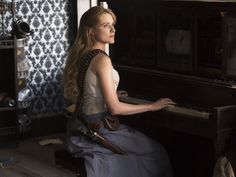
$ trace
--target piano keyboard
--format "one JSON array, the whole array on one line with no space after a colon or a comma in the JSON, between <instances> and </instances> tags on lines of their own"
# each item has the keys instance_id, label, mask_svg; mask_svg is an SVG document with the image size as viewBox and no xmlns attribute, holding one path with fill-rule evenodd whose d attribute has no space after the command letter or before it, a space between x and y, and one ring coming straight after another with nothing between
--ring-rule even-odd
<instances>
[{"instance_id":1,"label":"piano keyboard","mask_svg":"<svg viewBox=\"0 0 236 177\"><path fill-rule=\"evenodd\" d=\"M209 112L201 111L194 109L182 107L175 105L177 106L171 106L164 108L165 111L173 113L182 114L188 116L192 116L204 119L209 119L210 114ZM130 103L131 104L138 104L151 103L152 101L147 100L138 98L130 97L121 97L118 99L122 102Z\"/></svg>"}]
</instances>

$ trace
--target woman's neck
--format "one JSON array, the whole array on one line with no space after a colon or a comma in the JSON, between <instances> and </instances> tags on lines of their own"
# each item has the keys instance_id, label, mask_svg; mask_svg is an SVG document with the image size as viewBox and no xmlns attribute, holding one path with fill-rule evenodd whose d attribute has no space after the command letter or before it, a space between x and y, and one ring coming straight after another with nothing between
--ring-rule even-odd
<instances>
[{"instance_id":1,"label":"woman's neck","mask_svg":"<svg viewBox=\"0 0 236 177\"><path fill-rule=\"evenodd\" d=\"M91 48L94 49L100 49L104 51L105 51L105 44L96 44Z\"/></svg>"}]
</instances>

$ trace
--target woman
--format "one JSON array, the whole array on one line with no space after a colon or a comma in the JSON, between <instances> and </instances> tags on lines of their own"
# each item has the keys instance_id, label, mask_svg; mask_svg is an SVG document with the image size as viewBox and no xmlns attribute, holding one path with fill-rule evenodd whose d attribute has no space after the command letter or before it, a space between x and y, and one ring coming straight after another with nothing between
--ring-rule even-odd
<instances>
[{"instance_id":1,"label":"woman","mask_svg":"<svg viewBox=\"0 0 236 177\"><path fill-rule=\"evenodd\" d=\"M84 13L81 19L77 37L70 51L66 64L64 72L64 85L65 97L75 103L81 90L78 87L77 81L79 76L79 63L93 52L99 50L98 54L94 56L89 66L84 79L83 88L83 93L81 96L81 101L80 112L86 122L101 121L107 111L112 115L128 115L152 111L156 111L175 104L171 99L167 98L160 99L152 103L146 104L134 105L120 102L116 90L119 80L119 75L114 69L110 58L105 53L105 44L114 44L115 30L114 26L116 21L114 13L109 9L105 9L102 7L93 7ZM98 130L101 135L126 152L126 156L115 153L109 149L104 147L100 144L94 142L82 135L69 135L67 141L67 149L76 157L83 157L85 160L85 164L88 177L172 177L171 170L167 154L161 145L151 140L141 133L125 125L120 125L117 131L111 131L103 127ZM76 119L70 121L69 131L73 127L81 126Z\"/></svg>"}]
</instances>

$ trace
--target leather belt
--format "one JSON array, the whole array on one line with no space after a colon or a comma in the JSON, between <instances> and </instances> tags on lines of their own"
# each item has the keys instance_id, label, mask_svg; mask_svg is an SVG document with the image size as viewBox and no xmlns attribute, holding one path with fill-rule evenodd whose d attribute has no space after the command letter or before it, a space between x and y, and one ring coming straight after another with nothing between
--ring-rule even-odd
<instances>
[{"instance_id":1,"label":"leather belt","mask_svg":"<svg viewBox=\"0 0 236 177\"><path fill-rule=\"evenodd\" d=\"M104 124L103 121L98 121L100 122L90 123L86 122L88 123L86 123L88 128L91 130L92 130L97 132L100 128L104 128Z\"/></svg>"}]
</instances>

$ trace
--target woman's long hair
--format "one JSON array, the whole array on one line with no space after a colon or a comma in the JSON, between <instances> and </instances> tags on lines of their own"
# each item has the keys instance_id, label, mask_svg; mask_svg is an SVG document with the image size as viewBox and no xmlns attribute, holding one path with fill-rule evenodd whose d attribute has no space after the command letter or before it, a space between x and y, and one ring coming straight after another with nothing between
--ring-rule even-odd
<instances>
[{"instance_id":1,"label":"woman's long hair","mask_svg":"<svg viewBox=\"0 0 236 177\"><path fill-rule=\"evenodd\" d=\"M98 25L100 16L107 13L110 14L116 22L116 18L112 10L103 8L104 7L96 6L91 8L84 13L81 18L77 35L75 40L71 48L70 47L69 53L64 70L62 84L63 82L64 91L64 95L66 99L71 101L75 103L77 99L79 94L78 81L79 65L80 61L92 48L95 42L93 37L90 32L90 28L91 29L95 28Z\"/></svg>"}]
</instances>

